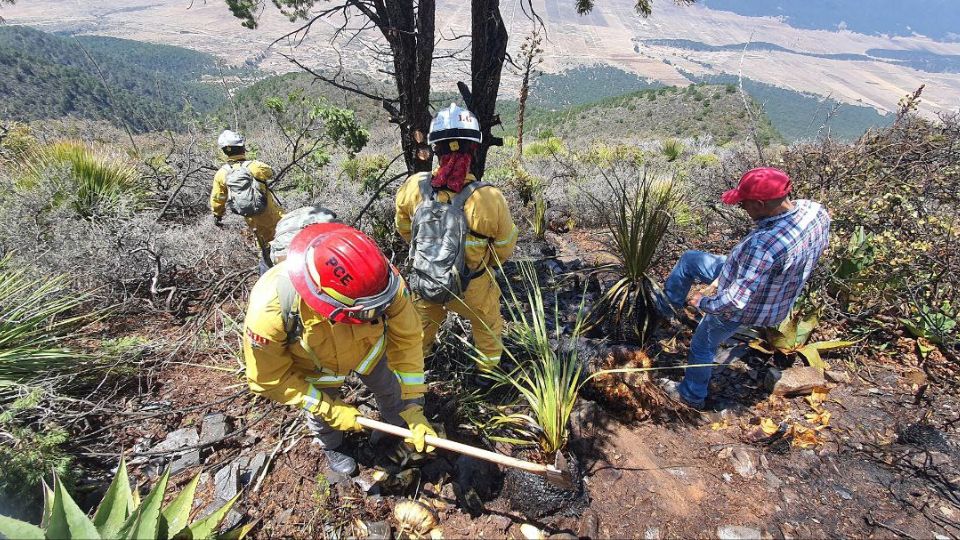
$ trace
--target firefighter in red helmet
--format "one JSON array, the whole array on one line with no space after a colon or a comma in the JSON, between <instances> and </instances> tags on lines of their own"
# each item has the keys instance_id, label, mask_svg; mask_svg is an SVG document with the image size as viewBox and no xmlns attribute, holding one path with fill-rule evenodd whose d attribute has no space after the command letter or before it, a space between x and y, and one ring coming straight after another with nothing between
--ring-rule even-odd
<instances>
[{"instance_id":1,"label":"firefighter in red helmet","mask_svg":"<svg viewBox=\"0 0 960 540\"><path fill-rule=\"evenodd\" d=\"M349 475L356 470L356 460L340 449L344 432L362 429L356 421L359 411L339 398L340 388L348 374L355 372L375 396L383 420L410 429L414 435L409 441L420 451L433 449L425 446L424 435L436 435L423 413L424 375L421 323L399 274L368 235L341 223L318 223L306 227L292 239L285 259L262 276L253 288L245 320L244 347L247 379L252 392L307 411L308 425L327 457L332 470Z\"/></svg>"}]
</instances>

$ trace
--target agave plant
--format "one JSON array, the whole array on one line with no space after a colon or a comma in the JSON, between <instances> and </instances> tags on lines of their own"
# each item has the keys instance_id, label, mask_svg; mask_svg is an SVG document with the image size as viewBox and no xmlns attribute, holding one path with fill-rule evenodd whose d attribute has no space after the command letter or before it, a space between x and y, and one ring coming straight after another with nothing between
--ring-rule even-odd
<instances>
[{"instance_id":1,"label":"agave plant","mask_svg":"<svg viewBox=\"0 0 960 540\"><path fill-rule=\"evenodd\" d=\"M601 171L610 192L602 194L586 193L587 198L604 220L608 240L607 251L617 259L617 264L601 267L598 271L615 273L620 277L592 306L587 315L585 325L588 330L602 325L613 338L643 341L657 316L654 294L659 287L649 275L649 271L655 262L659 246L673 220L681 201L678 185L674 178L666 179L651 178L646 171L630 173L637 176L631 180L624 180L616 169Z\"/></svg>"},{"instance_id":2,"label":"agave plant","mask_svg":"<svg viewBox=\"0 0 960 540\"><path fill-rule=\"evenodd\" d=\"M809 365L823 371L828 367L826 363L820 356L820 352L852 346L857 341L833 340L809 343L811 336L819 321L818 315L814 312L806 315L796 310L776 328L766 328L761 331L761 338L751 341L750 346L755 349L768 354L778 354L788 357L799 355L804 358Z\"/></svg>"},{"instance_id":3,"label":"agave plant","mask_svg":"<svg viewBox=\"0 0 960 540\"><path fill-rule=\"evenodd\" d=\"M217 529L240 495L236 496L206 517L191 523L189 519L200 474L193 478L182 491L165 506L162 506L169 478L169 469L164 473L142 502L137 492L131 489L125 462L122 458L117 472L92 518L82 511L70 495L59 478L55 473L52 489L44 482L44 505L40 526L0 515L0 535L13 539L128 539L207 538L211 537L240 539L253 527L251 523L218 536Z\"/></svg>"},{"instance_id":4,"label":"agave plant","mask_svg":"<svg viewBox=\"0 0 960 540\"><path fill-rule=\"evenodd\" d=\"M81 322L89 318L89 314L69 315L89 298L84 294L66 294L67 286L65 276L54 276L41 279L29 277L25 269L11 269L11 257L0 258L0 393L4 387L58 374L63 368L74 368L90 356L67 349L62 344L63 338Z\"/></svg>"},{"instance_id":5,"label":"agave plant","mask_svg":"<svg viewBox=\"0 0 960 540\"><path fill-rule=\"evenodd\" d=\"M105 210L114 211L129 202L138 204L144 194L139 182L140 177L135 167L128 163L100 154L80 141L62 141L36 149L27 159L26 168L27 176L22 182L50 190L44 183L51 169L67 168L67 185L57 187L55 198L68 204L79 217L91 219Z\"/></svg>"}]
</instances>

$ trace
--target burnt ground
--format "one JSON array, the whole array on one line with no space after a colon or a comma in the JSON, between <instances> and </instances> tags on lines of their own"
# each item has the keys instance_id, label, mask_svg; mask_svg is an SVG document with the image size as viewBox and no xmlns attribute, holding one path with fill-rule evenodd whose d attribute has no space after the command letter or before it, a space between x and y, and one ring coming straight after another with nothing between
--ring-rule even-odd
<instances>
[{"instance_id":1,"label":"burnt ground","mask_svg":"<svg viewBox=\"0 0 960 540\"><path fill-rule=\"evenodd\" d=\"M497 471L444 453L424 462L390 458L396 449L387 443L374 450L362 435L351 439L365 468L357 478L339 478L327 472L322 452L311 444L296 413L248 394L230 345L236 338L222 321L240 316L240 306L231 303L204 324L205 344L184 348L156 370L148 392L128 398L125 413L102 418L103 432L88 443L86 465L93 470L114 466L116 453L125 450L134 477L144 489L162 465L178 460L185 450L149 454L149 449L180 428L203 428L205 414L224 413L231 424L217 439L196 444L200 459L172 477L177 486L202 473L196 508L200 514L223 493L216 478L237 461L265 457L266 471L246 480L240 473L241 499L228 521L257 522L252 534L258 537L349 537L356 520L390 522L391 509L402 497L418 497L436 510L444 537L522 538L521 524L532 523L548 535L589 537L700 538L723 536L785 538L854 537L960 537L960 499L958 470L956 373L937 351L923 361L911 339L894 336L883 354L862 346L826 355L832 371L819 399L772 397L763 382L771 362L760 353L749 353L715 372L711 410L687 418L666 414L629 421L616 408L582 399L574 416L571 446L585 474L586 503L570 513L531 519L511 510L511 503L502 496L502 478ZM426 412L455 439L476 442L451 413L457 404L434 383ZM674 327L675 335L663 330L655 347L655 365L681 364L691 329ZM760 422L808 428L808 436L767 436ZM378 483L372 475L376 466L393 474ZM841 329L826 327L817 336L831 339ZM427 380L441 381L446 375L433 369ZM157 335L144 323L136 333ZM363 404L365 396L360 391L350 397Z\"/></svg>"}]
</instances>

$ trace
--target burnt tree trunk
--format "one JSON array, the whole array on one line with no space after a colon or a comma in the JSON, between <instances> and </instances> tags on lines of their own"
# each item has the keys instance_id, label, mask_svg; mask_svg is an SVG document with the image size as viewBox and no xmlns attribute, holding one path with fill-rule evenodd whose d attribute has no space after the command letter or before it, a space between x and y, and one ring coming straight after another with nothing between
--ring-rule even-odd
<instances>
[{"instance_id":1,"label":"burnt tree trunk","mask_svg":"<svg viewBox=\"0 0 960 540\"><path fill-rule=\"evenodd\" d=\"M472 56L471 60L472 84L471 90L473 98L472 111L480 121L483 134L483 141L473 165L472 171L477 178L482 178L488 149L495 141L491 134L491 128L499 122L495 112L497 96L500 85L501 73L506 53L508 34L501 15L499 0L472 0Z\"/></svg>"},{"instance_id":2,"label":"burnt tree trunk","mask_svg":"<svg viewBox=\"0 0 960 540\"><path fill-rule=\"evenodd\" d=\"M426 140L431 118L429 107L431 69L435 34L435 0L373 0L378 16L377 25L387 40L393 56L394 74L398 95L399 111L393 121L400 126L401 143L407 168L410 172L427 171L431 169L432 155Z\"/></svg>"}]
</instances>

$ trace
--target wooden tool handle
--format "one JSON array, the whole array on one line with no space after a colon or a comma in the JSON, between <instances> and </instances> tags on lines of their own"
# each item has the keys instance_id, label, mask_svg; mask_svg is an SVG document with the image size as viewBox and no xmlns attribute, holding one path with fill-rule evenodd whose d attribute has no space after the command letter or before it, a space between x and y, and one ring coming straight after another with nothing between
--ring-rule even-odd
<instances>
[{"instance_id":1,"label":"wooden tool handle","mask_svg":"<svg viewBox=\"0 0 960 540\"><path fill-rule=\"evenodd\" d=\"M543 475L554 472L545 465L537 464L446 439L433 436L427 434L424 441L430 445L498 464L523 470L534 474ZM370 419L361 416L355 419L362 426L405 438L413 436L409 429Z\"/></svg>"}]
</instances>

